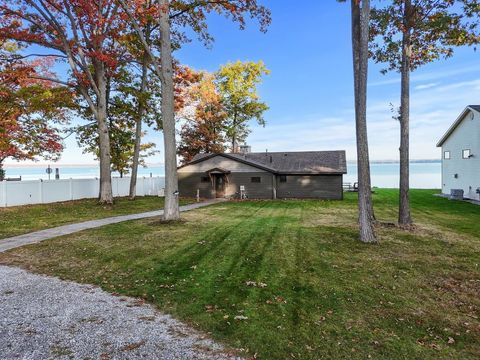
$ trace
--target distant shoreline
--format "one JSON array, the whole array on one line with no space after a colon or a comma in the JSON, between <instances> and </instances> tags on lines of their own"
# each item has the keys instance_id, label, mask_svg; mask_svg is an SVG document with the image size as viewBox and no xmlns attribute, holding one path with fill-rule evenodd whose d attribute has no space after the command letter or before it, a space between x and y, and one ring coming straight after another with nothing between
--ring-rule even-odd
<instances>
[{"instance_id":1,"label":"distant shoreline","mask_svg":"<svg viewBox=\"0 0 480 360\"><path fill-rule=\"evenodd\" d=\"M412 188L436 188L440 186L441 182L441 161L437 160L413 160L410 166L410 179ZM371 171L372 185L377 187L388 188L394 188L398 187L399 179L399 163L392 160L386 160L382 161L372 161L371 166ZM92 165L74 165L50 164L54 172L50 177L55 178L55 168L58 168L60 173L60 179L67 179L71 178L76 179L95 178L99 178L99 168L98 164ZM23 164L22 166L8 166L5 168L8 178L22 178L22 180L45 180L49 178L45 170L47 166L43 164L27 165ZM148 168L139 168L138 177L164 176L165 172L165 168L163 164L159 165L150 164ZM358 165L354 162L350 161L347 165L348 173L344 175L343 181L353 183L358 180L357 173ZM111 176L118 177L118 173L113 172Z\"/></svg>"},{"instance_id":2,"label":"distant shoreline","mask_svg":"<svg viewBox=\"0 0 480 360\"><path fill-rule=\"evenodd\" d=\"M99 166L99 163L87 164L60 164L52 163L48 164L42 163L37 164L4 164L4 169L13 168L45 168L49 165L53 168L90 168ZM410 163L439 163L442 161L439 159L422 159L418 160L411 160ZM397 160L375 160L369 162L372 164L397 164L400 162ZM147 164L147 168L154 167L164 166L164 163L154 163L150 164ZM347 160L347 164L356 164L356 160Z\"/></svg>"},{"instance_id":3,"label":"distant shoreline","mask_svg":"<svg viewBox=\"0 0 480 360\"><path fill-rule=\"evenodd\" d=\"M441 163L441 160L439 159L423 159L419 160L410 160L410 163ZM375 161L370 161L371 164L399 164L399 160L373 160ZM346 162L350 164L356 164L357 162L353 160L350 160Z\"/></svg>"},{"instance_id":4,"label":"distant shoreline","mask_svg":"<svg viewBox=\"0 0 480 360\"><path fill-rule=\"evenodd\" d=\"M49 163L40 163L36 164L4 164L3 166L5 169L10 168L45 168L49 166L49 164L51 168L87 168L98 167L99 165L98 163L86 164L69 164ZM153 167L164 166L164 164L162 163L157 163L153 164L147 164L147 168L149 167Z\"/></svg>"}]
</instances>

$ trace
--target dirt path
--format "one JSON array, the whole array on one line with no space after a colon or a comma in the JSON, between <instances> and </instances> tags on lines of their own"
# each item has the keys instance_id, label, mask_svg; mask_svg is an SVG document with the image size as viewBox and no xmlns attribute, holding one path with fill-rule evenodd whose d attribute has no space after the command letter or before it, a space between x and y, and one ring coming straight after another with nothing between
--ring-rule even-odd
<instances>
[{"instance_id":1,"label":"dirt path","mask_svg":"<svg viewBox=\"0 0 480 360\"><path fill-rule=\"evenodd\" d=\"M53 238L78 232L85 230L126 221L161 216L163 215L163 210L157 210L159 211L154 211L106 218L102 219L87 221L79 223L66 225L54 228L34 232L4 239L0 239L0 253L12 249L26 245L36 243ZM222 201L223 200L217 199L204 202L181 206L180 211L182 212L200 208Z\"/></svg>"}]
</instances>

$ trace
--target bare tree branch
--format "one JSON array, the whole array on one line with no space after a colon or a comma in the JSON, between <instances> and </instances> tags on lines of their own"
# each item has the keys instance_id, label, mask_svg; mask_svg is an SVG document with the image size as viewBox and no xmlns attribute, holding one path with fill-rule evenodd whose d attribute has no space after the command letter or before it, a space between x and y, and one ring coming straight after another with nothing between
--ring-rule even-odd
<instances>
[{"instance_id":1,"label":"bare tree branch","mask_svg":"<svg viewBox=\"0 0 480 360\"><path fill-rule=\"evenodd\" d=\"M36 75L31 75L33 76L29 76L29 78L34 79L46 81L57 83L66 86L71 87L72 85L73 84L54 78L52 78L44 76Z\"/></svg>"}]
</instances>

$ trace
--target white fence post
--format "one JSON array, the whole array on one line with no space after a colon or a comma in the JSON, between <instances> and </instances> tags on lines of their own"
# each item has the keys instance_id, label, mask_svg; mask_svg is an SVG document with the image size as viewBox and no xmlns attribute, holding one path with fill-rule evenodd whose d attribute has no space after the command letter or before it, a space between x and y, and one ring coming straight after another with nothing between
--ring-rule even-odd
<instances>
[{"instance_id":1,"label":"white fence post","mask_svg":"<svg viewBox=\"0 0 480 360\"><path fill-rule=\"evenodd\" d=\"M6 207L8 203L7 202L7 181L2 181L0 183L2 186L2 198L3 198L2 202L2 206L5 207Z\"/></svg>"},{"instance_id":2,"label":"white fence post","mask_svg":"<svg viewBox=\"0 0 480 360\"><path fill-rule=\"evenodd\" d=\"M39 182L39 203L42 204L44 199L43 194L43 180L40 179Z\"/></svg>"},{"instance_id":3,"label":"white fence post","mask_svg":"<svg viewBox=\"0 0 480 360\"><path fill-rule=\"evenodd\" d=\"M73 200L73 180L71 177L69 180L69 196L70 200Z\"/></svg>"}]
</instances>

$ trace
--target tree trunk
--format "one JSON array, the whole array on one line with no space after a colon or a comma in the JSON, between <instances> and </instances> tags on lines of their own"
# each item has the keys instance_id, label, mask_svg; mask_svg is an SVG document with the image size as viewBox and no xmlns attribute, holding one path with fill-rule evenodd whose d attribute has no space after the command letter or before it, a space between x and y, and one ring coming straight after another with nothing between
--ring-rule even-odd
<instances>
[{"instance_id":1,"label":"tree trunk","mask_svg":"<svg viewBox=\"0 0 480 360\"><path fill-rule=\"evenodd\" d=\"M368 141L366 116L367 108L368 53L369 20L370 10L369 0L363 0L361 8L358 0L351 0L352 14L352 41L354 73L355 110L356 126L357 155L358 173L358 197L360 240L365 243L377 243L373 226L373 208L371 196L371 186Z\"/></svg>"},{"instance_id":2,"label":"tree trunk","mask_svg":"<svg viewBox=\"0 0 480 360\"><path fill-rule=\"evenodd\" d=\"M159 16L159 24L161 35L160 41L161 45L161 107L163 124L164 142L165 166L165 197L164 220L178 220L180 216L179 212L177 163L176 152L175 129L174 104L174 94L173 73L172 54L169 13L169 0L161 0L160 3L161 8Z\"/></svg>"},{"instance_id":3,"label":"tree trunk","mask_svg":"<svg viewBox=\"0 0 480 360\"><path fill-rule=\"evenodd\" d=\"M409 25L411 10L411 0L405 0L404 17L404 26L406 30L403 32L402 47L401 82L400 128L400 185L399 200L399 214L398 221L400 226L410 226L412 222L410 211L409 192L409 125L410 103L410 78L411 42L411 35Z\"/></svg>"},{"instance_id":4,"label":"tree trunk","mask_svg":"<svg viewBox=\"0 0 480 360\"><path fill-rule=\"evenodd\" d=\"M94 64L97 83L99 94L97 101L97 116L99 143L100 177L100 185L99 202L103 204L113 204L113 199L111 175L111 165L110 146L109 131L107 123L107 82L106 80L104 64L100 62L95 62Z\"/></svg>"},{"instance_id":5,"label":"tree trunk","mask_svg":"<svg viewBox=\"0 0 480 360\"><path fill-rule=\"evenodd\" d=\"M0 181L4 181L5 177L5 170L3 168L3 163L4 162L0 161Z\"/></svg>"},{"instance_id":6,"label":"tree trunk","mask_svg":"<svg viewBox=\"0 0 480 360\"><path fill-rule=\"evenodd\" d=\"M236 111L232 122L232 148L231 152L234 153L238 152L237 151L236 146L237 136L236 129L237 125L236 118Z\"/></svg>"},{"instance_id":7,"label":"tree trunk","mask_svg":"<svg viewBox=\"0 0 480 360\"><path fill-rule=\"evenodd\" d=\"M142 75L141 79L140 92L138 100L138 104L136 124L134 150L132 168L132 173L130 182L129 197L132 200L134 200L136 196L136 190L137 178L141 147L142 129L143 118L145 110L144 92L145 92L147 87L148 81L148 54L145 53L143 58L142 65Z\"/></svg>"}]
</instances>

